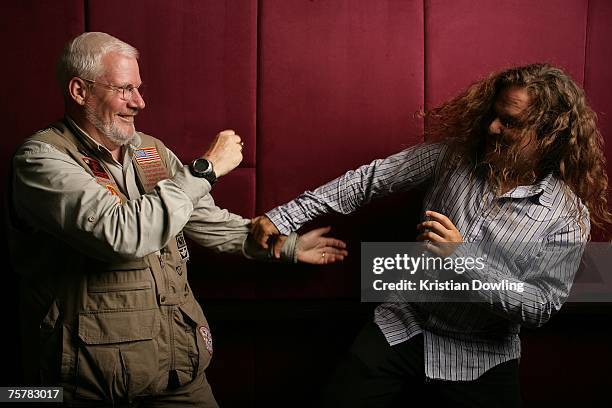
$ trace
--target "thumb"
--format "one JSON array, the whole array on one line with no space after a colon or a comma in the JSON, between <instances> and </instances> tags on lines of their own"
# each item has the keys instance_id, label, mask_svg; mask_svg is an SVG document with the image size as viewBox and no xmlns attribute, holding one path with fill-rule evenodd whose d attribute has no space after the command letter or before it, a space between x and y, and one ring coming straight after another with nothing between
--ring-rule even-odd
<instances>
[{"instance_id":1,"label":"thumb","mask_svg":"<svg viewBox=\"0 0 612 408\"><path fill-rule=\"evenodd\" d=\"M321 236L326 234L330 232L331 230L331 226L328 226L324 227L318 228L312 231L314 233L317 235Z\"/></svg>"}]
</instances>

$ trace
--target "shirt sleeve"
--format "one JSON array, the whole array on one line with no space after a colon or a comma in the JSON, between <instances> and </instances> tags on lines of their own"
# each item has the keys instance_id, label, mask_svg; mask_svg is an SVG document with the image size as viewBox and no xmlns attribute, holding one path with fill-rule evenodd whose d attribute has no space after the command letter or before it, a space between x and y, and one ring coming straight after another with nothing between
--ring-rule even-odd
<instances>
[{"instance_id":1,"label":"shirt sleeve","mask_svg":"<svg viewBox=\"0 0 612 408\"><path fill-rule=\"evenodd\" d=\"M248 239L251 220L217 207L211 194L207 193L198 200L189 219L183 230L187 236L198 244L218 252L240 253L249 259L261 261L276 261L273 257L271 251L263 249L255 241ZM296 262L297 252L295 243L298 238L294 233L285 242L282 248L280 261L287 262ZM185 167L172 151L168 151L170 173L180 174Z\"/></svg>"},{"instance_id":2,"label":"shirt sleeve","mask_svg":"<svg viewBox=\"0 0 612 408\"><path fill-rule=\"evenodd\" d=\"M422 144L404 150L387 158L376 160L355 170L349 171L343 175L311 191L306 191L297 198L266 213L267 217L274 223L281 233L287 234L298 229L305 223L321 215L331 213L349 214L367 203L373 198L385 196L397 192L409 190L428 180L433 176L436 163L445 147L440 144Z\"/></svg>"},{"instance_id":3,"label":"shirt sleeve","mask_svg":"<svg viewBox=\"0 0 612 408\"><path fill-rule=\"evenodd\" d=\"M19 150L13 160L13 192L12 199L16 214L29 228L43 230L87 254L102 260L113 260L118 256L128 259L137 259L163 248L169 240L179 232L189 220L195 207L210 190L209 182L193 177L185 167L174 169L173 177L159 182L153 192L122 203L70 157L48 144L36 141L28 141Z\"/></svg>"},{"instance_id":4,"label":"shirt sleeve","mask_svg":"<svg viewBox=\"0 0 612 408\"><path fill-rule=\"evenodd\" d=\"M241 252L243 248L249 229L250 219L246 219L225 209L222 209L216 205L213 198L209 192L200 197L194 204L193 210L184 228L184 233L191 239L200 245L214 250L218 252ZM170 174L179 173L185 167L179 160L174 153L168 150ZM223 182L221 178L219 182Z\"/></svg>"}]
</instances>

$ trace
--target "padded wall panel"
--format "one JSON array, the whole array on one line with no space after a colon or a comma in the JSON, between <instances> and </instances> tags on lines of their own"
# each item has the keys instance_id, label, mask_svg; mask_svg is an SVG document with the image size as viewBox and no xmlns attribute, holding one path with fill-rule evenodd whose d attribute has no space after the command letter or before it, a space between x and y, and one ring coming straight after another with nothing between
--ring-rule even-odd
<instances>
[{"instance_id":1,"label":"padded wall panel","mask_svg":"<svg viewBox=\"0 0 612 408\"><path fill-rule=\"evenodd\" d=\"M243 167L253 167L255 163L255 151L256 15L257 9L255 0L178 0L174 1L154 0L129 1L115 0L89 0L90 31L106 31L136 46L141 54L140 67L143 80L147 85L146 108L138 119L138 127L162 139L185 161L203 153L217 132L224 129L233 129L244 138L245 145Z\"/></svg>"},{"instance_id":2,"label":"padded wall panel","mask_svg":"<svg viewBox=\"0 0 612 408\"><path fill-rule=\"evenodd\" d=\"M24 138L63 116L63 100L55 79L55 68L57 59L65 42L84 30L83 0L54 1L12 0L2 2L0 33L5 59L2 69L2 92L3 96L0 100L0 110L5 128L0 143L0 161L3 175L7 171L9 158ZM0 185L4 185L4 177L2 177Z\"/></svg>"},{"instance_id":3,"label":"padded wall panel","mask_svg":"<svg viewBox=\"0 0 612 408\"><path fill-rule=\"evenodd\" d=\"M414 118L414 113L423 105L423 34L421 1L336 1L316 2L303 0L275 1L261 0L260 5L259 32L258 131L258 212L267 210L356 166L387 155L422 140L420 121Z\"/></svg>"},{"instance_id":4,"label":"padded wall panel","mask_svg":"<svg viewBox=\"0 0 612 408\"><path fill-rule=\"evenodd\" d=\"M562 67L579 82L583 83L585 35L586 30L587 2L582 0L544 0L536 2L529 0L502 0L498 1L478 0L427 0L425 9L426 33L425 62L426 66L425 87L426 106L430 108L448 99L470 84L492 72L513 66L537 62L548 62Z\"/></svg>"},{"instance_id":5,"label":"padded wall panel","mask_svg":"<svg viewBox=\"0 0 612 408\"><path fill-rule=\"evenodd\" d=\"M589 9L585 77L585 90L587 98L598 115L600 128L606 144L606 151L608 159L608 171L611 175L610 162L612 158L612 73L610 67L612 63L612 3L606 0L589 0Z\"/></svg>"},{"instance_id":6,"label":"padded wall panel","mask_svg":"<svg viewBox=\"0 0 612 408\"><path fill-rule=\"evenodd\" d=\"M255 169L251 168L237 168L229 174L219 179L212 189L212 195L217 205L246 218L253 218L255 215Z\"/></svg>"}]
</instances>

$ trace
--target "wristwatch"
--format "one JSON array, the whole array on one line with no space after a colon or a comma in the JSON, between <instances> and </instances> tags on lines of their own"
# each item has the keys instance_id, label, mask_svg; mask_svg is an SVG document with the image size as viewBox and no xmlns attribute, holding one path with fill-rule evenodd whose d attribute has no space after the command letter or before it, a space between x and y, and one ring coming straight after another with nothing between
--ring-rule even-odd
<instances>
[{"instance_id":1,"label":"wristwatch","mask_svg":"<svg viewBox=\"0 0 612 408\"><path fill-rule=\"evenodd\" d=\"M212 185L216 182L217 178L214 170L212 162L206 159L202 158L197 158L191 163L190 168L191 173L196 177L203 178L207 180Z\"/></svg>"}]
</instances>

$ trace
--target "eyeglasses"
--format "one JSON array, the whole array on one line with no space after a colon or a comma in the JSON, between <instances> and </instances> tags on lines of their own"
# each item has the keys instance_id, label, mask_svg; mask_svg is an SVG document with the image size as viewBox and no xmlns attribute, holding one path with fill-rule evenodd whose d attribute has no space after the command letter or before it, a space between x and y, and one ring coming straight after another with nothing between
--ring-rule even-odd
<instances>
[{"instance_id":1,"label":"eyeglasses","mask_svg":"<svg viewBox=\"0 0 612 408\"><path fill-rule=\"evenodd\" d=\"M120 93L120 98L125 101L131 100L134 95L134 91L137 91L141 98L144 96L144 89L145 91L144 83L136 87L132 85L118 86L100 82L95 81L83 78L81 79L92 84L96 84L102 86L115 92Z\"/></svg>"}]
</instances>

